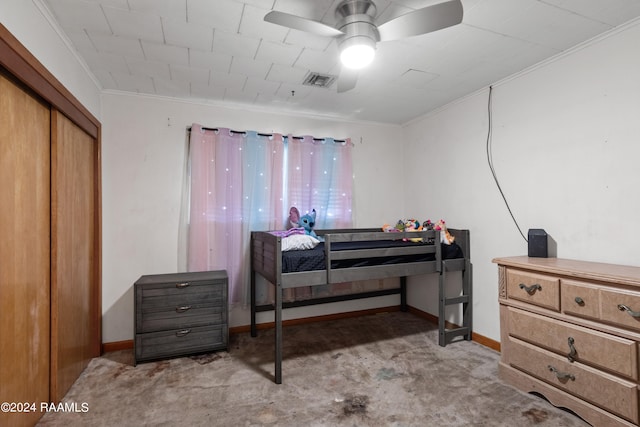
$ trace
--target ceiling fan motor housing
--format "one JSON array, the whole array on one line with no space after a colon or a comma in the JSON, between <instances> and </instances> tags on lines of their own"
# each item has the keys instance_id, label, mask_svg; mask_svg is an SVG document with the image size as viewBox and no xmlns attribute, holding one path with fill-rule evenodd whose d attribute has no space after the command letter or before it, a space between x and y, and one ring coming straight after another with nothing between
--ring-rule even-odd
<instances>
[{"instance_id":1,"label":"ceiling fan motor housing","mask_svg":"<svg viewBox=\"0 0 640 427\"><path fill-rule=\"evenodd\" d=\"M372 1L368 0L344 0L336 6L335 15L336 19L339 20L351 15L363 14L368 15L372 18L374 18L376 14L377 10L375 5Z\"/></svg>"},{"instance_id":2,"label":"ceiling fan motor housing","mask_svg":"<svg viewBox=\"0 0 640 427\"><path fill-rule=\"evenodd\" d=\"M335 15L339 22L336 27L345 34L336 39L341 52L353 45L367 45L375 49L376 43L380 39L378 31L373 21L376 13L376 7L374 3L368 0L345 0L336 7Z\"/></svg>"}]
</instances>

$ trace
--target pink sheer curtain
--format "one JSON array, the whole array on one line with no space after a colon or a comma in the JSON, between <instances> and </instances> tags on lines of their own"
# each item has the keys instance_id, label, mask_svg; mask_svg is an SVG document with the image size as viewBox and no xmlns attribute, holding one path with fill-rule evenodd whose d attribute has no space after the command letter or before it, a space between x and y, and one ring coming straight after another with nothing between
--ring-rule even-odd
<instances>
[{"instance_id":1,"label":"pink sheer curtain","mask_svg":"<svg viewBox=\"0 0 640 427\"><path fill-rule=\"evenodd\" d=\"M330 138L316 139L310 136L296 137L289 135L287 139L288 151L287 194L290 205L298 207L301 215L315 209L317 212L316 229L331 228L347 228L352 226L352 184L353 180L352 163L352 144L349 138L344 142L337 142Z\"/></svg>"},{"instance_id":2,"label":"pink sheer curtain","mask_svg":"<svg viewBox=\"0 0 640 427\"><path fill-rule=\"evenodd\" d=\"M229 299L232 304L247 303L250 277L250 231L283 230L290 206L297 206L302 214L316 208L317 214L316 229L352 227L352 145L350 140L343 142L327 139L273 135L261 135L255 132L234 132L229 129L208 130L195 123L191 128L189 157L190 167L189 220L187 238L187 271L199 271L225 269L229 276ZM300 299L352 291L350 284L298 289L295 294L288 290L286 299ZM258 283L259 303L268 302L273 297L272 285Z\"/></svg>"},{"instance_id":3,"label":"pink sheer curtain","mask_svg":"<svg viewBox=\"0 0 640 427\"><path fill-rule=\"evenodd\" d=\"M284 145L282 135L262 136L254 132L233 132L228 129L206 130L194 123L191 130L190 143L190 202L187 263L187 270L192 271L226 269L229 276L229 299L231 304L246 301L249 276L249 253L250 231L281 228L284 219L283 194Z\"/></svg>"},{"instance_id":4,"label":"pink sheer curtain","mask_svg":"<svg viewBox=\"0 0 640 427\"><path fill-rule=\"evenodd\" d=\"M330 138L316 139L310 136L296 137L289 135L287 139L288 150L287 193L291 206L297 206L301 215L316 209L316 229L343 228L352 228L352 185L353 181L352 162L352 142L348 139L344 142L337 142ZM330 285L296 288L285 293L284 300L299 300L348 293L352 292L352 282Z\"/></svg>"}]
</instances>

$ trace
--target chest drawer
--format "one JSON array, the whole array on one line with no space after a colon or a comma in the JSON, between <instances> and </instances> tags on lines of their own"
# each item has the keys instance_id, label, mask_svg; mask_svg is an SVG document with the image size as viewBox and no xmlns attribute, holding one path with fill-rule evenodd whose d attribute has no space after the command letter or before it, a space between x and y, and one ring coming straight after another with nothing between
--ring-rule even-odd
<instances>
[{"instance_id":1,"label":"chest drawer","mask_svg":"<svg viewBox=\"0 0 640 427\"><path fill-rule=\"evenodd\" d=\"M227 323L226 312L222 307L220 303L210 302L201 302L165 307L142 307L138 312L137 333L151 332L160 330L180 328L204 325L211 325Z\"/></svg>"},{"instance_id":2,"label":"chest drawer","mask_svg":"<svg viewBox=\"0 0 640 427\"><path fill-rule=\"evenodd\" d=\"M514 338L510 338L507 344L509 351L508 363L512 366L586 401L590 402L634 423L638 423L638 395L637 384L608 374L577 362L571 363L561 356L555 354Z\"/></svg>"},{"instance_id":3,"label":"chest drawer","mask_svg":"<svg viewBox=\"0 0 640 427\"><path fill-rule=\"evenodd\" d=\"M216 300L221 301L225 296L226 286L226 282L219 280L213 280L211 281L187 282L179 282L159 283L140 285L136 285L136 302L143 307L165 307L195 303L205 300Z\"/></svg>"},{"instance_id":4,"label":"chest drawer","mask_svg":"<svg viewBox=\"0 0 640 427\"><path fill-rule=\"evenodd\" d=\"M618 374L634 380L638 379L638 369L637 346L634 341L560 321L525 311L510 307L508 317L508 329L510 335L565 356L565 360L572 362L576 361Z\"/></svg>"},{"instance_id":5,"label":"chest drawer","mask_svg":"<svg viewBox=\"0 0 640 427\"><path fill-rule=\"evenodd\" d=\"M227 334L224 326L219 325L217 326L205 326L163 331L136 335L135 350L135 356L137 361L142 361L187 354L223 349L227 347Z\"/></svg>"},{"instance_id":6,"label":"chest drawer","mask_svg":"<svg viewBox=\"0 0 640 427\"><path fill-rule=\"evenodd\" d=\"M560 280L554 276L532 273L515 269L507 269L506 275L507 293L508 298L519 300L556 311L560 311Z\"/></svg>"}]
</instances>

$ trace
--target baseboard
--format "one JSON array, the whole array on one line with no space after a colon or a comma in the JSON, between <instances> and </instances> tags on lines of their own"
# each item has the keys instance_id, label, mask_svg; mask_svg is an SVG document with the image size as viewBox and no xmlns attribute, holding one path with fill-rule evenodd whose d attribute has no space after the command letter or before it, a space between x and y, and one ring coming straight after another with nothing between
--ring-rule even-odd
<instances>
[{"instance_id":1,"label":"baseboard","mask_svg":"<svg viewBox=\"0 0 640 427\"><path fill-rule=\"evenodd\" d=\"M501 346L500 342L494 340L489 338L473 332L472 335L472 341L476 342L484 346L492 349L498 352L501 352Z\"/></svg>"},{"instance_id":2,"label":"baseboard","mask_svg":"<svg viewBox=\"0 0 640 427\"><path fill-rule=\"evenodd\" d=\"M476 342L484 346L492 349L498 352L501 352L500 342L494 340L487 337L481 335L475 332L472 332L472 341ZM434 315L411 306L408 306L410 312L415 315L419 317L423 318L431 322L431 323L438 324L438 317ZM459 327L459 325L446 321L444 326L448 329L454 329Z\"/></svg>"},{"instance_id":3,"label":"baseboard","mask_svg":"<svg viewBox=\"0 0 640 427\"><path fill-rule=\"evenodd\" d=\"M346 312L287 320L283 321L283 326L290 326L317 322L350 318L382 313L400 311L400 306L389 306L384 307ZM102 344L102 353L133 349L133 339ZM472 335L472 340L478 343L494 350L500 352L500 343L491 339L478 334L474 332ZM438 323L438 317L408 305L409 312L430 322L436 324ZM229 328L229 334L235 334L250 332L250 325L244 325ZM275 322L267 322L256 325L259 330L271 329L275 327ZM446 321L446 328L454 328L459 326Z\"/></svg>"},{"instance_id":4,"label":"baseboard","mask_svg":"<svg viewBox=\"0 0 640 427\"><path fill-rule=\"evenodd\" d=\"M115 351L133 349L134 345L133 340L126 340L122 341L112 342L102 344L102 354Z\"/></svg>"}]
</instances>

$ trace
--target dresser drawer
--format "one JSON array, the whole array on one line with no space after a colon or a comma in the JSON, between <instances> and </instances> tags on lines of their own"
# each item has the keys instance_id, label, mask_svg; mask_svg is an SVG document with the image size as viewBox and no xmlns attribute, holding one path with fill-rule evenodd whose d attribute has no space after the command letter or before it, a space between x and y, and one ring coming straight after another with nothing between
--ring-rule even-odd
<instances>
[{"instance_id":1,"label":"dresser drawer","mask_svg":"<svg viewBox=\"0 0 640 427\"><path fill-rule=\"evenodd\" d=\"M600 293L601 313L601 320L605 322L614 324L640 332L640 293L632 291L618 290L603 288Z\"/></svg>"},{"instance_id":2,"label":"dresser drawer","mask_svg":"<svg viewBox=\"0 0 640 427\"><path fill-rule=\"evenodd\" d=\"M638 423L638 395L637 384L603 372L578 362L570 363L563 357L514 338L510 338L507 344L509 354L506 363L556 387L587 401L634 423Z\"/></svg>"},{"instance_id":3,"label":"dresser drawer","mask_svg":"<svg viewBox=\"0 0 640 427\"><path fill-rule=\"evenodd\" d=\"M508 298L524 301L528 303L558 311L560 310L560 280L553 276L532 273L515 269L507 269L507 294Z\"/></svg>"},{"instance_id":4,"label":"dresser drawer","mask_svg":"<svg viewBox=\"0 0 640 427\"><path fill-rule=\"evenodd\" d=\"M205 302L195 303L190 303L166 307L142 307L137 314L139 318L136 324L137 328L136 332L141 333L198 326L211 325L218 325L227 323L226 314L226 310L222 307L220 302L203 301Z\"/></svg>"},{"instance_id":5,"label":"dresser drawer","mask_svg":"<svg viewBox=\"0 0 640 427\"><path fill-rule=\"evenodd\" d=\"M508 308L508 330L510 335L565 356L565 361L576 361L591 365L626 377L634 380L638 378L638 369L637 346L634 341L560 321L511 307Z\"/></svg>"},{"instance_id":6,"label":"dresser drawer","mask_svg":"<svg viewBox=\"0 0 640 427\"><path fill-rule=\"evenodd\" d=\"M142 361L200 352L212 351L226 348L228 339L226 325L219 325L215 326L206 326L171 330L141 334L136 334L135 351L135 356L137 361Z\"/></svg>"},{"instance_id":7,"label":"dresser drawer","mask_svg":"<svg viewBox=\"0 0 640 427\"><path fill-rule=\"evenodd\" d=\"M600 319L600 287L581 282L566 280L562 280L561 285L561 304L562 312L572 315L576 315L582 317L596 319Z\"/></svg>"},{"instance_id":8,"label":"dresser drawer","mask_svg":"<svg viewBox=\"0 0 640 427\"><path fill-rule=\"evenodd\" d=\"M563 280L561 284L562 297L561 302L562 313L598 320L612 325L634 330L640 332L640 292L636 291L619 289L568 280Z\"/></svg>"}]
</instances>

